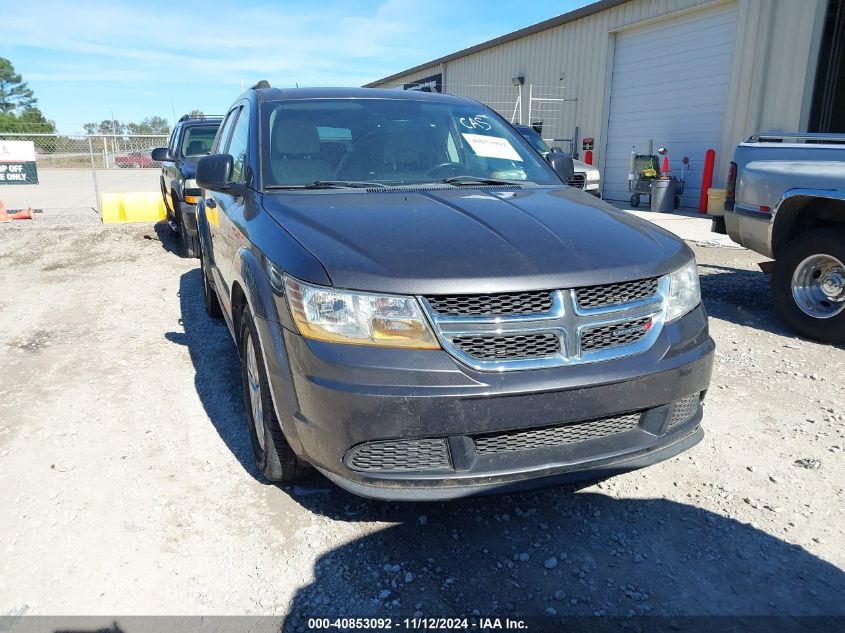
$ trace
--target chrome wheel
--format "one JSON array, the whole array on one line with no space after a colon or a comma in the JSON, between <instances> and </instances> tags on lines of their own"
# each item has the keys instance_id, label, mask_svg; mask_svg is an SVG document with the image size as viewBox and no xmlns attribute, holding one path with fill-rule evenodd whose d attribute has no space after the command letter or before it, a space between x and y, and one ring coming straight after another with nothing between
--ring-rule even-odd
<instances>
[{"instance_id":1,"label":"chrome wheel","mask_svg":"<svg viewBox=\"0 0 845 633\"><path fill-rule=\"evenodd\" d=\"M792 294L796 304L804 313L812 317L822 319L834 317L845 309L845 266L838 258L824 254L817 254L806 258L795 269L792 279Z\"/></svg>"},{"instance_id":2,"label":"chrome wheel","mask_svg":"<svg viewBox=\"0 0 845 633\"><path fill-rule=\"evenodd\" d=\"M258 442L261 449L264 450L265 444L264 416L260 377L258 362L252 336L247 334L245 341L246 367L249 396L252 418Z\"/></svg>"}]
</instances>

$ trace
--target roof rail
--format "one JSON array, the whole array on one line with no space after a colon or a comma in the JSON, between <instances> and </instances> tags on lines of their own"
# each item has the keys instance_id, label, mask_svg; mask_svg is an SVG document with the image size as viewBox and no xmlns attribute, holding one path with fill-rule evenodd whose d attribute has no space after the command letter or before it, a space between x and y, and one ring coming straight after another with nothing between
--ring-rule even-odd
<instances>
[{"instance_id":1,"label":"roof rail","mask_svg":"<svg viewBox=\"0 0 845 633\"><path fill-rule=\"evenodd\" d=\"M250 89L252 90L261 89L271 88L269 87L271 87L268 81L263 79L254 84Z\"/></svg>"},{"instance_id":2,"label":"roof rail","mask_svg":"<svg viewBox=\"0 0 845 633\"><path fill-rule=\"evenodd\" d=\"M752 135L747 142L782 142L788 139L794 139L794 142L819 141L829 141L835 143L842 143L845 139L845 134L835 133L813 133L791 132L783 132L774 131L770 132L762 132Z\"/></svg>"},{"instance_id":3,"label":"roof rail","mask_svg":"<svg viewBox=\"0 0 845 633\"><path fill-rule=\"evenodd\" d=\"M190 120L198 120L219 118L223 119L223 115L211 114L204 114L198 115L184 114L177 122L182 122Z\"/></svg>"}]
</instances>

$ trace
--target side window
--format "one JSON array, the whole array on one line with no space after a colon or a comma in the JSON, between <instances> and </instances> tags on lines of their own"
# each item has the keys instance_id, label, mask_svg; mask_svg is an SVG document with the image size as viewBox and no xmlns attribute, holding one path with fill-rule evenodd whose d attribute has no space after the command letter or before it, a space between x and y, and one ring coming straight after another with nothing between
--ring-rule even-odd
<instances>
[{"instance_id":1,"label":"side window","mask_svg":"<svg viewBox=\"0 0 845 633\"><path fill-rule=\"evenodd\" d=\"M245 108L241 108L230 139L226 153L233 155L232 182L243 182L245 178L245 162L249 133L249 117L248 112Z\"/></svg>"},{"instance_id":2,"label":"side window","mask_svg":"<svg viewBox=\"0 0 845 633\"><path fill-rule=\"evenodd\" d=\"M177 147L177 140L179 133L180 128L177 125L174 129L171 135L168 146L171 151L175 156Z\"/></svg>"},{"instance_id":3,"label":"side window","mask_svg":"<svg viewBox=\"0 0 845 633\"><path fill-rule=\"evenodd\" d=\"M214 142L211 154L223 153L223 149L226 145L233 125L238 112L239 112L239 107L229 112L221 126Z\"/></svg>"},{"instance_id":4,"label":"side window","mask_svg":"<svg viewBox=\"0 0 845 633\"><path fill-rule=\"evenodd\" d=\"M447 137L447 152L449 160L454 163L458 163L459 161L458 151L453 137L450 132Z\"/></svg>"}]
</instances>

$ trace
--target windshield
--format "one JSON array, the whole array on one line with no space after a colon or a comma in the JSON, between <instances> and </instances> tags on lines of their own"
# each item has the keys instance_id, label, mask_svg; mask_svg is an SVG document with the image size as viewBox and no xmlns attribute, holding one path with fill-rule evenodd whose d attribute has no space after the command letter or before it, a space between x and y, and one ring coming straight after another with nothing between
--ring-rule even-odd
<instances>
[{"instance_id":1,"label":"windshield","mask_svg":"<svg viewBox=\"0 0 845 633\"><path fill-rule=\"evenodd\" d=\"M519 126L517 129L523 136L539 153L544 154L549 153L550 149L549 147L536 130L530 127L524 126Z\"/></svg>"},{"instance_id":2,"label":"windshield","mask_svg":"<svg viewBox=\"0 0 845 633\"><path fill-rule=\"evenodd\" d=\"M209 154L219 125L211 125L209 126L191 126L187 128L182 143L182 154L187 157L204 155Z\"/></svg>"},{"instance_id":3,"label":"windshield","mask_svg":"<svg viewBox=\"0 0 845 633\"><path fill-rule=\"evenodd\" d=\"M518 134L484 105L398 99L309 99L265 103L261 131L266 141L262 144L265 187L294 187L329 181L341 181L341 185L364 184L368 186L449 182L472 185L477 180L518 182L522 184L559 185L560 181L550 167L529 148Z\"/></svg>"}]
</instances>

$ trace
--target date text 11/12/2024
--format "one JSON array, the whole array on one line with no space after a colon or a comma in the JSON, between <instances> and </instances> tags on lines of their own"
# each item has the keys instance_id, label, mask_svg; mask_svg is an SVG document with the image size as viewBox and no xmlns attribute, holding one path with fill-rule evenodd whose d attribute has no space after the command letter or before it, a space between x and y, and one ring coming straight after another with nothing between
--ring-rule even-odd
<instances>
[{"instance_id":1,"label":"date text 11/12/2024","mask_svg":"<svg viewBox=\"0 0 845 633\"><path fill-rule=\"evenodd\" d=\"M495 630L527 630L528 626L525 621L519 619L501 618L480 618L476 619L460 618L429 618L422 617L401 619L379 618L309 618L307 624L308 630L337 630L341 631L362 630L427 630L432 631L465 630L490 631Z\"/></svg>"}]
</instances>

